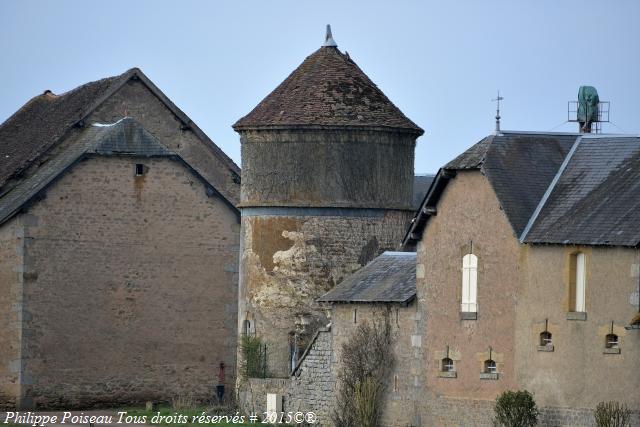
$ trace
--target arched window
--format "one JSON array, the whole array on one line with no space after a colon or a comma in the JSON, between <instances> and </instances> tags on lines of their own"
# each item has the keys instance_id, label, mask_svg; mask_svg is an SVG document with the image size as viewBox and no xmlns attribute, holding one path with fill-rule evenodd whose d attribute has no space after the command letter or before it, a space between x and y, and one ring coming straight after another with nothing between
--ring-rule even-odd
<instances>
[{"instance_id":1,"label":"arched window","mask_svg":"<svg viewBox=\"0 0 640 427\"><path fill-rule=\"evenodd\" d=\"M242 334L246 335L250 335L251 329L251 322L248 320L244 320L243 323Z\"/></svg>"},{"instance_id":2,"label":"arched window","mask_svg":"<svg viewBox=\"0 0 640 427\"><path fill-rule=\"evenodd\" d=\"M540 341L539 345L541 346L545 346L552 345L552 335L549 331L545 331L540 334Z\"/></svg>"},{"instance_id":3,"label":"arched window","mask_svg":"<svg viewBox=\"0 0 640 427\"><path fill-rule=\"evenodd\" d=\"M497 373L497 368L496 363L493 359L489 359L484 362L484 373L490 374L494 374Z\"/></svg>"},{"instance_id":4,"label":"arched window","mask_svg":"<svg viewBox=\"0 0 640 427\"><path fill-rule=\"evenodd\" d=\"M442 359L441 364L441 371L444 372L454 372L455 368L454 363L452 359L448 357Z\"/></svg>"},{"instance_id":5,"label":"arched window","mask_svg":"<svg viewBox=\"0 0 640 427\"><path fill-rule=\"evenodd\" d=\"M570 288L569 303L570 301L569 311L574 312L586 312L585 297L586 275L585 255L581 252L576 252L570 256Z\"/></svg>"},{"instance_id":6,"label":"arched window","mask_svg":"<svg viewBox=\"0 0 640 427\"><path fill-rule=\"evenodd\" d=\"M478 263L477 256L473 254L467 254L463 257L462 276L462 297L461 312L477 312L477 265Z\"/></svg>"},{"instance_id":7,"label":"arched window","mask_svg":"<svg viewBox=\"0 0 640 427\"><path fill-rule=\"evenodd\" d=\"M606 336L605 347L608 349L614 349L619 348L619 337L615 334L611 333L607 335Z\"/></svg>"}]
</instances>

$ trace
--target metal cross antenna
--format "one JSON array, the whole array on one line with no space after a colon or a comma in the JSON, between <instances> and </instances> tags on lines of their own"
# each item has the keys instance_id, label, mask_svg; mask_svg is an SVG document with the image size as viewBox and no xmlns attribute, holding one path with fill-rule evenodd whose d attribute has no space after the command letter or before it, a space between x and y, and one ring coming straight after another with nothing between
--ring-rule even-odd
<instances>
[{"instance_id":1,"label":"metal cross antenna","mask_svg":"<svg viewBox=\"0 0 640 427\"><path fill-rule=\"evenodd\" d=\"M504 98L500 96L500 94L499 89L497 93L497 98L493 99L492 98L492 102L497 102L497 112L495 117L496 119L496 125L495 132L498 133L500 132L500 101L504 99Z\"/></svg>"}]
</instances>

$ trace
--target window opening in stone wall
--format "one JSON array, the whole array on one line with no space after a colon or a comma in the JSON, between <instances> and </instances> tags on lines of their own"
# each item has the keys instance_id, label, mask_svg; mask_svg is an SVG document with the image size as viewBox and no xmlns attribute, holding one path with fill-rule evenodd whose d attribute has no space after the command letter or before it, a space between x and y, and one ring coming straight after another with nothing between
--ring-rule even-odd
<instances>
[{"instance_id":1,"label":"window opening in stone wall","mask_svg":"<svg viewBox=\"0 0 640 427\"><path fill-rule=\"evenodd\" d=\"M463 256L462 277L462 297L461 312L477 312L477 268L478 260L476 255L470 253Z\"/></svg>"},{"instance_id":2,"label":"window opening in stone wall","mask_svg":"<svg viewBox=\"0 0 640 427\"><path fill-rule=\"evenodd\" d=\"M619 339L618 335L614 334L611 333L606 335L605 347L608 349L614 349L619 348Z\"/></svg>"},{"instance_id":3,"label":"window opening in stone wall","mask_svg":"<svg viewBox=\"0 0 640 427\"><path fill-rule=\"evenodd\" d=\"M354 308L353 311L353 322L354 324L357 323L357 309Z\"/></svg>"},{"instance_id":4,"label":"window opening in stone wall","mask_svg":"<svg viewBox=\"0 0 640 427\"><path fill-rule=\"evenodd\" d=\"M577 252L570 255L570 269L569 298L570 304L569 311L574 312L586 312L585 298L586 278L586 265L584 252Z\"/></svg>"},{"instance_id":5,"label":"window opening in stone wall","mask_svg":"<svg viewBox=\"0 0 640 427\"><path fill-rule=\"evenodd\" d=\"M497 373L497 366L495 361L491 359L489 359L484 362L484 373L488 373L493 374Z\"/></svg>"},{"instance_id":6,"label":"window opening in stone wall","mask_svg":"<svg viewBox=\"0 0 640 427\"><path fill-rule=\"evenodd\" d=\"M251 330L251 322L248 320L244 320L243 323L242 333L245 335L249 335Z\"/></svg>"},{"instance_id":7,"label":"window opening in stone wall","mask_svg":"<svg viewBox=\"0 0 640 427\"><path fill-rule=\"evenodd\" d=\"M394 375L394 382L393 391L397 393L398 391L398 376L396 375Z\"/></svg>"},{"instance_id":8,"label":"window opening in stone wall","mask_svg":"<svg viewBox=\"0 0 640 427\"><path fill-rule=\"evenodd\" d=\"M395 312L396 324L398 327L399 325L399 308L396 308Z\"/></svg>"},{"instance_id":9,"label":"window opening in stone wall","mask_svg":"<svg viewBox=\"0 0 640 427\"><path fill-rule=\"evenodd\" d=\"M136 164L135 167L135 176L142 176L144 173L144 165L142 164Z\"/></svg>"},{"instance_id":10,"label":"window opening in stone wall","mask_svg":"<svg viewBox=\"0 0 640 427\"><path fill-rule=\"evenodd\" d=\"M545 331L540 334L540 344L538 345L543 346L552 345L552 335L550 332L546 331Z\"/></svg>"},{"instance_id":11,"label":"window opening in stone wall","mask_svg":"<svg viewBox=\"0 0 640 427\"><path fill-rule=\"evenodd\" d=\"M455 368L454 363L452 359L448 357L446 357L442 359L441 364L441 371L444 372L454 372Z\"/></svg>"}]
</instances>

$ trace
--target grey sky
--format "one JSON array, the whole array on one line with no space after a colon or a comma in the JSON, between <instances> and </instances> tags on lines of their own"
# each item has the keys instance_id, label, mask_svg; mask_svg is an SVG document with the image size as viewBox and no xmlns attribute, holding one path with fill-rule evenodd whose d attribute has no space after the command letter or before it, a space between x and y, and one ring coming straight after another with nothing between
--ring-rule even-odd
<instances>
[{"instance_id":1,"label":"grey sky","mask_svg":"<svg viewBox=\"0 0 640 427\"><path fill-rule=\"evenodd\" d=\"M575 131L576 124L565 124L567 101L576 99L579 85L596 85L602 100L611 100L611 120L618 126L604 125L604 131L640 133L640 24L640 1L547 0L525 1L272 1L17 1L0 1L0 122L4 120L28 100L47 89L59 94L86 82L121 73L137 65L229 155L240 165L239 139L229 126L248 112L322 43L325 24L330 23L340 50L347 50L353 59L406 115L426 130L416 149L416 173L431 172L494 129L495 106L491 101L498 87L503 95L503 129Z\"/></svg>"}]
</instances>

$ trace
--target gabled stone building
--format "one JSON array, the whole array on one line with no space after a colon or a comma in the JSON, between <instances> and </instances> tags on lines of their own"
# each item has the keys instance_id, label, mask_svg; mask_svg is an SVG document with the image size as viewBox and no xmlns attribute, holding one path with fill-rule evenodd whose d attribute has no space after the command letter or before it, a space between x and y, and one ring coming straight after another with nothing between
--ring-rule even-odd
<instances>
[{"instance_id":1,"label":"gabled stone building","mask_svg":"<svg viewBox=\"0 0 640 427\"><path fill-rule=\"evenodd\" d=\"M640 139L636 136L549 134L502 131L484 139L439 170L404 240L405 248L417 248L417 295L422 316L423 368L413 379L423 387L421 413L422 425L491 425L492 401L504 390L525 389L532 391L541 410L541 425L594 426L592 411L598 402L616 400L635 410L634 423L640 423L640 403L637 387L640 380L640 327L638 320L640 217L638 193L640 189Z\"/></svg>"},{"instance_id":2,"label":"gabled stone building","mask_svg":"<svg viewBox=\"0 0 640 427\"><path fill-rule=\"evenodd\" d=\"M183 392L198 398L211 398L221 361L228 367L227 381L233 385L236 343L239 230L239 168L137 68L121 75L93 82L59 95L47 91L31 100L0 126L0 405L27 408L60 407L68 408L167 399Z\"/></svg>"}]
</instances>

